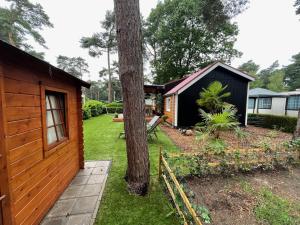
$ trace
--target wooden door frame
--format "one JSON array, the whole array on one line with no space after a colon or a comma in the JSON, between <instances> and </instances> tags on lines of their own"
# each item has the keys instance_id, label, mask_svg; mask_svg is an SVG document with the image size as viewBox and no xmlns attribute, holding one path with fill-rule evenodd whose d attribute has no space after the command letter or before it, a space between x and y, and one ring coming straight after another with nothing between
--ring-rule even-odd
<instances>
[{"instance_id":1,"label":"wooden door frame","mask_svg":"<svg viewBox=\"0 0 300 225\"><path fill-rule=\"evenodd\" d=\"M12 216L10 204L10 196L8 180L8 171L6 151L6 141L7 129L5 111L6 103L5 105L4 83L4 79L3 60L2 62L0 58L0 125L0 139L0 156L1 154L0 161L0 185L1 195L0 197L5 195L5 197L0 203L2 207L2 209L3 225L12 225Z\"/></svg>"}]
</instances>

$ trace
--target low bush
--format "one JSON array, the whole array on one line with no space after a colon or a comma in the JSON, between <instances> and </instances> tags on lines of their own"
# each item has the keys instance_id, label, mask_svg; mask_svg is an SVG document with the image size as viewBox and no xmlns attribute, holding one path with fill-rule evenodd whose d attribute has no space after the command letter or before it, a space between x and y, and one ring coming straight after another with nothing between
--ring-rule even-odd
<instances>
[{"instance_id":1,"label":"low bush","mask_svg":"<svg viewBox=\"0 0 300 225\"><path fill-rule=\"evenodd\" d=\"M107 113L114 114L115 114L118 113L116 114L123 113L123 108L121 107L106 107L106 109Z\"/></svg>"},{"instance_id":2,"label":"low bush","mask_svg":"<svg viewBox=\"0 0 300 225\"><path fill-rule=\"evenodd\" d=\"M230 175L243 172L248 172L258 170L264 170L262 171L286 168L293 165L297 165L300 163L299 159L300 153L300 139L292 141L287 141L282 149L273 150L263 149L265 151L258 151L254 150L250 151L243 151L238 149L227 152L222 152L222 144L218 142L219 147L218 151L209 151L196 153L186 154L169 155L165 152L165 156L170 166L175 172L176 176L183 177L191 175L193 176L204 177L210 175Z\"/></svg>"},{"instance_id":3,"label":"low bush","mask_svg":"<svg viewBox=\"0 0 300 225\"><path fill-rule=\"evenodd\" d=\"M103 112L104 114L104 103L103 103L99 101L93 100L89 100L84 104L83 111L83 118L86 119L90 118L91 117L95 117L101 115ZM90 117L89 116L90 113Z\"/></svg>"},{"instance_id":4,"label":"low bush","mask_svg":"<svg viewBox=\"0 0 300 225\"><path fill-rule=\"evenodd\" d=\"M104 106L111 108L122 108L123 107L123 103L115 102L110 102L112 103L108 103Z\"/></svg>"},{"instance_id":5,"label":"low bush","mask_svg":"<svg viewBox=\"0 0 300 225\"><path fill-rule=\"evenodd\" d=\"M111 102L113 103L109 103L105 104L107 114L108 113L113 113L111 114L119 113L123 113L123 104L121 103L115 102Z\"/></svg>"},{"instance_id":6,"label":"low bush","mask_svg":"<svg viewBox=\"0 0 300 225\"><path fill-rule=\"evenodd\" d=\"M106 113L116 114L123 113L123 105L122 103L114 102L105 104L105 103L95 100L89 100L84 104L83 111L83 119L85 120L90 118L91 117L95 117L100 115Z\"/></svg>"},{"instance_id":7,"label":"low bush","mask_svg":"<svg viewBox=\"0 0 300 225\"><path fill-rule=\"evenodd\" d=\"M297 120L297 118L293 117L284 116L280 116L264 114L248 114L248 124L260 127L274 129L278 129L285 132L292 133L294 132L296 126Z\"/></svg>"},{"instance_id":8,"label":"low bush","mask_svg":"<svg viewBox=\"0 0 300 225\"><path fill-rule=\"evenodd\" d=\"M87 119L91 118L91 109L88 107L84 106L83 109L83 120L87 120Z\"/></svg>"}]
</instances>

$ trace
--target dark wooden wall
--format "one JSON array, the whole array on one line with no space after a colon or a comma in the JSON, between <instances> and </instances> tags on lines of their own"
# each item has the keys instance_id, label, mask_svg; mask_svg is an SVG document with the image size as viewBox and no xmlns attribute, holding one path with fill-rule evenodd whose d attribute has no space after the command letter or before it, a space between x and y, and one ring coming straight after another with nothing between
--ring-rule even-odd
<instances>
[{"instance_id":1,"label":"dark wooden wall","mask_svg":"<svg viewBox=\"0 0 300 225\"><path fill-rule=\"evenodd\" d=\"M17 62L1 62L2 71L2 87L1 92L4 99L3 109L4 141L7 167L9 194L9 208L12 225L24 225L39 224L41 220L70 182L82 165L83 157L82 151L83 147L81 113L81 95L80 86L69 80L64 80L63 76L59 74L50 74L33 67L22 65ZM41 86L46 86L66 90L68 95L69 135L69 140L58 146L56 150L48 156L44 155L42 120L41 104L45 104L43 99L41 99Z\"/></svg>"},{"instance_id":2,"label":"dark wooden wall","mask_svg":"<svg viewBox=\"0 0 300 225\"><path fill-rule=\"evenodd\" d=\"M215 81L219 81L224 85L228 85L227 91L231 93L231 96L227 99L224 100L236 106L238 110L237 114L240 122L243 126L245 124L246 114L247 91L248 87L248 80L225 69L220 67L218 67L212 71L208 74L179 95L178 98L178 127L186 127L193 126L197 123L201 121L199 113L199 107L195 101L200 98L199 95L200 91L202 91L202 88L207 88L211 82Z\"/></svg>"}]
</instances>

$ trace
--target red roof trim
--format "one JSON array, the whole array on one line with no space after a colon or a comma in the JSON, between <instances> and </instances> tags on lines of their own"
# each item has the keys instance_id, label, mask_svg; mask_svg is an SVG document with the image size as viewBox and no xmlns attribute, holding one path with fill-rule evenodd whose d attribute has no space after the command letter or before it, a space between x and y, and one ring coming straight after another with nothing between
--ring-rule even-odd
<instances>
[{"instance_id":1,"label":"red roof trim","mask_svg":"<svg viewBox=\"0 0 300 225\"><path fill-rule=\"evenodd\" d=\"M176 93L178 91L184 87L192 81L202 74L217 63L216 61L215 63L213 63L209 65L204 68L197 71L189 75L188 76L187 78L180 83L165 94L166 95L172 95Z\"/></svg>"},{"instance_id":2,"label":"red roof trim","mask_svg":"<svg viewBox=\"0 0 300 225\"><path fill-rule=\"evenodd\" d=\"M172 95L179 93L180 93L189 87L189 85L192 85L194 81L195 80L199 78L199 79L203 78L199 76L204 76L211 71L207 71L209 70L213 70L219 66L220 66L230 71L251 81L255 80L255 78L241 71L223 63L217 61L217 62L211 64L204 68L197 71L192 74L191 74L184 80L174 87L169 91L165 94L165 96Z\"/></svg>"}]
</instances>

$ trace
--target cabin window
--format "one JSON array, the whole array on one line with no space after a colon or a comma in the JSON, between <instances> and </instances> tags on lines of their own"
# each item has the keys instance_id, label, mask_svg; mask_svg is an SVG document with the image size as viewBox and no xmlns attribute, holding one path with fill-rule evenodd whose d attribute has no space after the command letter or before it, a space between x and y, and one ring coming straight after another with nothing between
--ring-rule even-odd
<instances>
[{"instance_id":1,"label":"cabin window","mask_svg":"<svg viewBox=\"0 0 300 225\"><path fill-rule=\"evenodd\" d=\"M299 110L300 108L300 95L296 96L289 96L287 100L287 110Z\"/></svg>"},{"instance_id":2,"label":"cabin window","mask_svg":"<svg viewBox=\"0 0 300 225\"><path fill-rule=\"evenodd\" d=\"M169 112L171 111L171 99L172 98L168 97L166 99L166 111Z\"/></svg>"},{"instance_id":3,"label":"cabin window","mask_svg":"<svg viewBox=\"0 0 300 225\"><path fill-rule=\"evenodd\" d=\"M248 105L248 109L254 109L255 107L255 99L253 98L249 98Z\"/></svg>"},{"instance_id":4,"label":"cabin window","mask_svg":"<svg viewBox=\"0 0 300 225\"><path fill-rule=\"evenodd\" d=\"M259 98L258 107L260 109L271 109L272 103L272 98Z\"/></svg>"},{"instance_id":5,"label":"cabin window","mask_svg":"<svg viewBox=\"0 0 300 225\"><path fill-rule=\"evenodd\" d=\"M45 99L46 97L46 115L47 137L47 142L48 146L53 146L57 144L66 139L67 135L66 134L66 117L65 108L66 110L65 103L65 94L56 92L46 92Z\"/></svg>"}]
</instances>

